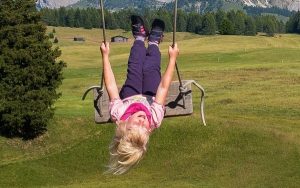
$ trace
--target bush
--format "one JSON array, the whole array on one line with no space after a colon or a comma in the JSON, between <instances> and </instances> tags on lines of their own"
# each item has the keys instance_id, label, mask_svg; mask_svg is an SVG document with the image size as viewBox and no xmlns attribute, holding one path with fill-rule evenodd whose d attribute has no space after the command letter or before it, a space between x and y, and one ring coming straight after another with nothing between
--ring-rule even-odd
<instances>
[{"instance_id":1,"label":"bush","mask_svg":"<svg viewBox=\"0 0 300 188\"><path fill-rule=\"evenodd\" d=\"M49 33L49 38L52 39L54 38L54 34L53 33Z\"/></svg>"},{"instance_id":2,"label":"bush","mask_svg":"<svg viewBox=\"0 0 300 188\"><path fill-rule=\"evenodd\" d=\"M20 0L16 1L6 0L1 0L0 3L0 68L0 134L9 137L22 137L26 139L33 138L37 136L45 131L49 120L53 117L54 112L53 105L60 95L56 90L62 81L62 70L65 65L62 61L57 62L56 59L62 54L57 48L52 50L52 45L46 34L46 27L41 24L40 16L35 7L35 1L31 0Z\"/></svg>"}]
</instances>

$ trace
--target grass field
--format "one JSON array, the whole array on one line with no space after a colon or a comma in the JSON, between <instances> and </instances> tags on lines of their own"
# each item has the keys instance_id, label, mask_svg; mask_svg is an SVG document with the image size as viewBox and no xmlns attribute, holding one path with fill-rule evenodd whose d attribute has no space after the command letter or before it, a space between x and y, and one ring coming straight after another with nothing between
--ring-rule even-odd
<instances>
[{"instance_id":1,"label":"grass field","mask_svg":"<svg viewBox=\"0 0 300 188\"><path fill-rule=\"evenodd\" d=\"M62 51L61 58L69 65L64 71L65 78L60 89L62 96L55 104L56 113L48 128L48 132L35 140L28 141L0 138L0 187L140 187L295 187L299 187L300 181L300 35L282 35L271 38L263 36L250 37L242 36L217 36L207 37L185 33L178 33L177 38L180 49L178 64L181 70L183 79L195 79L206 89L206 118L208 126L202 126L199 117L199 93L194 93L194 114L190 116L165 119L161 127L151 137L147 155L136 168L122 176L103 175L108 159L108 147L114 131L114 124L99 125L95 124L93 118L92 98L91 93L85 101L81 101L82 94L87 87L98 84L101 67L99 44L101 40L101 30L92 30L61 28L56 28L56 35L59 41L58 45ZM125 81L127 59L132 41L121 44L111 44L111 61L119 86ZM161 45L163 69L167 66L167 47L171 41L171 33L167 33L164 41ZM119 30L107 32L108 37L116 35L123 35L131 38L130 34ZM81 43L71 41L74 36L84 36L87 42Z\"/></svg>"}]
</instances>

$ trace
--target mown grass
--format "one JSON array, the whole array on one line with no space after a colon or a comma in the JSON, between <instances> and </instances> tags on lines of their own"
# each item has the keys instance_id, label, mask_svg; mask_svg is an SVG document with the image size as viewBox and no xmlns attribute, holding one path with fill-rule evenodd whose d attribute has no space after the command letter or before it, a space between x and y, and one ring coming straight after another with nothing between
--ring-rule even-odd
<instances>
[{"instance_id":1,"label":"mown grass","mask_svg":"<svg viewBox=\"0 0 300 188\"><path fill-rule=\"evenodd\" d=\"M58 45L62 51L61 59L65 60L68 66L64 71L65 79L60 89L62 96L55 105L56 113L48 128L48 132L35 140L28 141L0 138L0 187L169 187L298 187L300 183L300 78L300 35L282 35L271 38L263 36L250 37L240 36L220 36L206 37L184 33L178 33L177 37L180 48L178 63L183 79L193 79L201 83L207 92L206 107L207 127L202 126L199 117L199 93L194 90L194 114L190 116L165 119L162 126L151 137L148 153L138 166L127 174L122 176L103 175L108 159L108 146L115 130L113 124L99 125L94 124L91 94L85 101L81 101L82 94L89 86L99 84L99 77L101 69L101 62L98 43L102 40L100 30L92 30L61 28L56 28L59 41ZM111 61L119 85L123 84L126 73L126 65L131 42L120 44L111 44ZM165 42L161 44L163 68L167 66L167 47L171 40L171 33L166 33ZM130 37L130 33L119 30L107 32L108 37L121 34ZM73 36L84 36L87 42L77 43L72 41Z\"/></svg>"}]
</instances>

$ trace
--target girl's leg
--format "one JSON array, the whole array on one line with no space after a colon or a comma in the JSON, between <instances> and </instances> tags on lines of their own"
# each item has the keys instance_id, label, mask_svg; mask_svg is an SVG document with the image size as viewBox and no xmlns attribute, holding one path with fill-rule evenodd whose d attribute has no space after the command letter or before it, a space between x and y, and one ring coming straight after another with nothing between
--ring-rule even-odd
<instances>
[{"instance_id":1,"label":"girl's leg","mask_svg":"<svg viewBox=\"0 0 300 188\"><path fill-rule=\"evenodd\" d=\"M143 68L143 88L142 93L146 95L155 96L156 92L161 80L161 74L160 70L161 70L160 66L161 62L161 53L160 53L158 45L152 44L148 46L146 57Z\"/></svg>"},{"instance_id":2,"label":"girl's leg","mask_svg":"<svg viewBox=\"0 0 300 188\"><path fill-rule=\"evenodd\" d=\"M122 100L123 99L134 95L141 94L142 94L143 88L142 89L143 81L143 65L145 60L146 54L146 50L144 42L141 40L135 40L135 41L131 49L129 59L128 61L127 78L120 92L120 96Z\"/></svg>"},{"instance_id":3,"label":"girl's leg","mask_svg":"<svg viewBox=\"0 0 300 188\"><path fill-rule=\"evenodd\" d=\"M155 19L152 24L152 26L150 34L148 40L149 40L149 44L147 52L146 59L144 63L143 72L144 79L143 80L143 94L153 96L155 96L159 85L161 80L160 66L161 62L161 54L158 46L159 44L162 40L163 36L163 32L165 28L165 25L163 21L159 19Z\"/></svg>"}]
</instances>

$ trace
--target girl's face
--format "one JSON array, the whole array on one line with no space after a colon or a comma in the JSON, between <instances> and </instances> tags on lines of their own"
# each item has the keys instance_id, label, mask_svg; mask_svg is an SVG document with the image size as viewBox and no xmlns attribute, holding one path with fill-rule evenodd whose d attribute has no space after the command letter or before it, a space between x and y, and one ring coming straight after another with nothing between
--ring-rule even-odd
<instances>
[{"instance_id":1,"label":"girl's face","mask_svg":"<svg viewBox=\"0 0 300 188\"><path fill-rule=\"evenodd\" d=\"M145 112L143 111L139 111L135 113L130 116L127 121L128 123L127 128L131 128L131 125L136 125L145 127L149 132L151 130L150 125Z\"/></svg>"}]
</instances>

